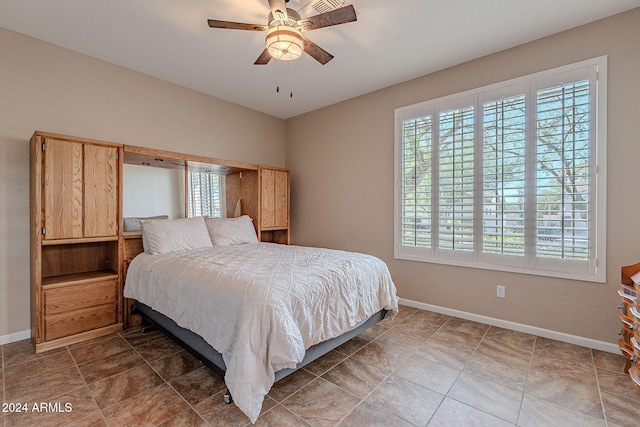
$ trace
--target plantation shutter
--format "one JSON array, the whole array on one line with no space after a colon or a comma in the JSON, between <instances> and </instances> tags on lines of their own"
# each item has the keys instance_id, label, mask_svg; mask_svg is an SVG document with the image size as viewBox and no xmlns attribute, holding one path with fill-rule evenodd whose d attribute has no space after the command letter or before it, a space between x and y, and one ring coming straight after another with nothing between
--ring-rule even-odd
<instances>
[{"instance_id":1,"label":"plantation shutter","mask_svg":"<svg viewBox=\"0 0 640 427\"><path fill-rule=\"evenodd\" d=\"M536 194L536 256L541 257L585 261L589 259L589 230L590 224L589 195L592 191L590 179L590 132L591 114L590 110L591 98L589 80L537 90L537 132L536 136L537 160L536 177L537 181Z\"/></svg>"},{"instance_id":2,"label":"plantation shutter","mask_svg":"<svg viewBox=\"0 0 640 427\"><path fill-rule=\"evenodd\" d=\"M482 209L483 228L482 247L483 253L489 254L525 256L525 183L526 141L525 96L523 94L483 103L483 148L482 171L483 182Z\"/></svg>"},{"instance_id":3,"label":"plantation shutter","mask_svg":"<svg viewBox=\"0 0 640 427\"><path fill-rule=\"evenodd\" d=\"M474 106L468 106L447 111L440 113L439 120L438 178L439 182L438 200L439 240L439 249L467 252L473 251L474 246Z\"/></svg>"},{"instance_id":4,"label":"plantation shutter","mask_svg":"<svg viewBox=\"0 0 640 427\"><path fill-rule=\"evenodd\" d=\"M211 173L190 171L188 173L188 217L203 216L217 218L221 217L221 179L219 175Z\"/></svg>"},{"instance_id":5,"label":"plantation shutter","mask_svg":"<svg viewBox=\"0 0 640 427\"><path fill-rule=\"evenodd\" d=\"M432 195L431 191L432 185L432 120L430 115L402 121L402 148L401 206L401 227L402 245L428 248L432 247L432 236L431 232L432 220Z\"/></svg>"}]
</instances>

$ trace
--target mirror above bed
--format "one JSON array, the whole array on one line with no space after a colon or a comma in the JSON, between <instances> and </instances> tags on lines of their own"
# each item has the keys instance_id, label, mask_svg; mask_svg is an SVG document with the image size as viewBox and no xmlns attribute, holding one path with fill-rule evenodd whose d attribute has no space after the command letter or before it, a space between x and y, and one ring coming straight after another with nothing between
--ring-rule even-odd
<instances>
[{"instance_id":1,"label":"mirror above bed","mask_svg":"<svg viewBox=\"0 0 640 427\"><path fill-rule=\"evenodd\" d=\"M233 179L243 173L258 171L258 166L253 164L134 146L125 146L123 159L124 167L124 191L123 212L125 217L143 217L161 215L167 215L171 218L180 218L194 216L228 217L235 216L235 208L241 196L235 182L240 183L239 179ZM226 189L226 177L230 177L231 187L227 193ZM206 180L209 185L205 186L204 177L209 174L214 178ZM216 187L214 192L210 187L210 181L215 181ZM202 181L203 188L193 189Z\"/></svg>"}]
</instances>

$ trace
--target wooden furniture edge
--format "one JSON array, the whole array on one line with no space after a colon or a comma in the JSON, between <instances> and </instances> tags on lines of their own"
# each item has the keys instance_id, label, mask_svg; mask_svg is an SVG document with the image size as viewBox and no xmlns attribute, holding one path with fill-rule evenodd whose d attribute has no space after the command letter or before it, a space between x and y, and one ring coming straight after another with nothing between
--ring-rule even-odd
<instances>
[{"instance_id":1,"label":"wooden furniture edge","mask_svg":"<svg viewBox=\"0 0 640 427\"><path fill-rule=\"evenodd\" d=\"M221 167L223 171L227 168L230 173L245 171L259 170L259 165L255 164L236 161L232 161L211 157L181 153L157 149L130 145L124 145L124 164L136 164L144 160L149 166L156 167L164 167L181 168L186 165L193 169L203 165L213 165ZM136 159L140 161L131 161Z\"/></svg>"},{"instance_id":2,"label":"wooden furniture edge","mask_svg":"<svg viewBox=\"0 0 640 427\"><path fill-rule=\"evenodd\" d=\"M630 265L621 267L621 284L627 285L629 286L633 286L633 282L631 276L635 275L636 273L640 272L640 263Z\"/></svg>"},{"instance_id":3,"label":"wooden furniture edge","mask_svg":"<svg viewBox=\"0 0 640 427\"><path fill-rule=\"evenodd\" d=\"M43 342L35 345L35 352L36 354L62 347L68 345L74 344L110 334L111 333L123 330L123 323L116 323L118 324L111 325L96 329L65 337Z\"/></svg>"},{"instance_id":4,"label":"wooden furniture edge","mask_svg":"<svg viewBox=\"0 0 640 427\"><path fill-rule=\"evenodd\" d=\"M30 235L30 300L31 340L33 345L42 340L41 332L43 328L42 304L40 295L41 285L41 264L42 258L41 239L42 212L40 203L33 203L33 200L41 200L41 193L42 189L40 184L42 177L41 160L42 152L39 148L42 142L42 136L35 132L30 141Z\"/></svg>"},{"instance_id":5,"label":"wooden furniture edge","mask_svg":"<svg viewBox=\"0 0 640 427\"><path fill-rule=\"evenodd\" d=\"M114 142L92 139L61 134L39 131L35 131L33 137L40 137L72 142L87 143L97 145L116 147L123 147L123 144Z\"/></svg>"}]
</instances>

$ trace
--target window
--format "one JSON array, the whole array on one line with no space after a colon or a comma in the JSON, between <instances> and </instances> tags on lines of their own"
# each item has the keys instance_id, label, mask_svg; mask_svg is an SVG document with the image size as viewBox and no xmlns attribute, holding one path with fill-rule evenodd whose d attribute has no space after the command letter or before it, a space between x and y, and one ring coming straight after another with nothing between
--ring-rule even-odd
<instances>
[{"instance_id":1,"label":"window","mask_svg":"<svg viewBox=\"0 0 640 427\"><path fill-rule=\"evenodd\" d=\"M396 110L396 181L395 258L605 282L606 96L606 56L594 59Z\"/></svg>"},{"instance_id":2,"label":"window","mask_svg":"<svg viewBox=\"0 0 640 427\"><path fill-rule=\"evenodd\" d=\"M188 188L187 195L188 217L203 216L218 218L222 217L224 210L224 200L222 186L224 180L222 176L212 173L192 171L188 171L188 180L187 184Z\"/></svg>"}]
</instances>

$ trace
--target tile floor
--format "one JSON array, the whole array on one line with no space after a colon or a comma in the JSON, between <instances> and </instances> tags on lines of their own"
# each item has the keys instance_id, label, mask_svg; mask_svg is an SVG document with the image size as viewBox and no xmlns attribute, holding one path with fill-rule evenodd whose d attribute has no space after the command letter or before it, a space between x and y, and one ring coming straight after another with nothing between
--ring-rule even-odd
<instances>
[{"instance_id":1,"label":"tile floor","mask_svg":"<svg viewBox=\"0 0 640 427\"><path fill-rule=\"evenodd\" d=\"M267 397L256 425L271 426L577 426L640 426L640 392L620 370L624 359L620 356L408 307L401 307L401 314L392 321L386 320L275 385ZM16 403L27 404L27 413L3 413L2 426L157 426L245 426L249 421L235 406L223 404L224 383L216 374L159 332L141 334L137 328L38 355L33 354L28 340L1 346L2 361L0 399L13 407L3 406L4 410L16 410Z\"/></svg>"}]
</instances>

